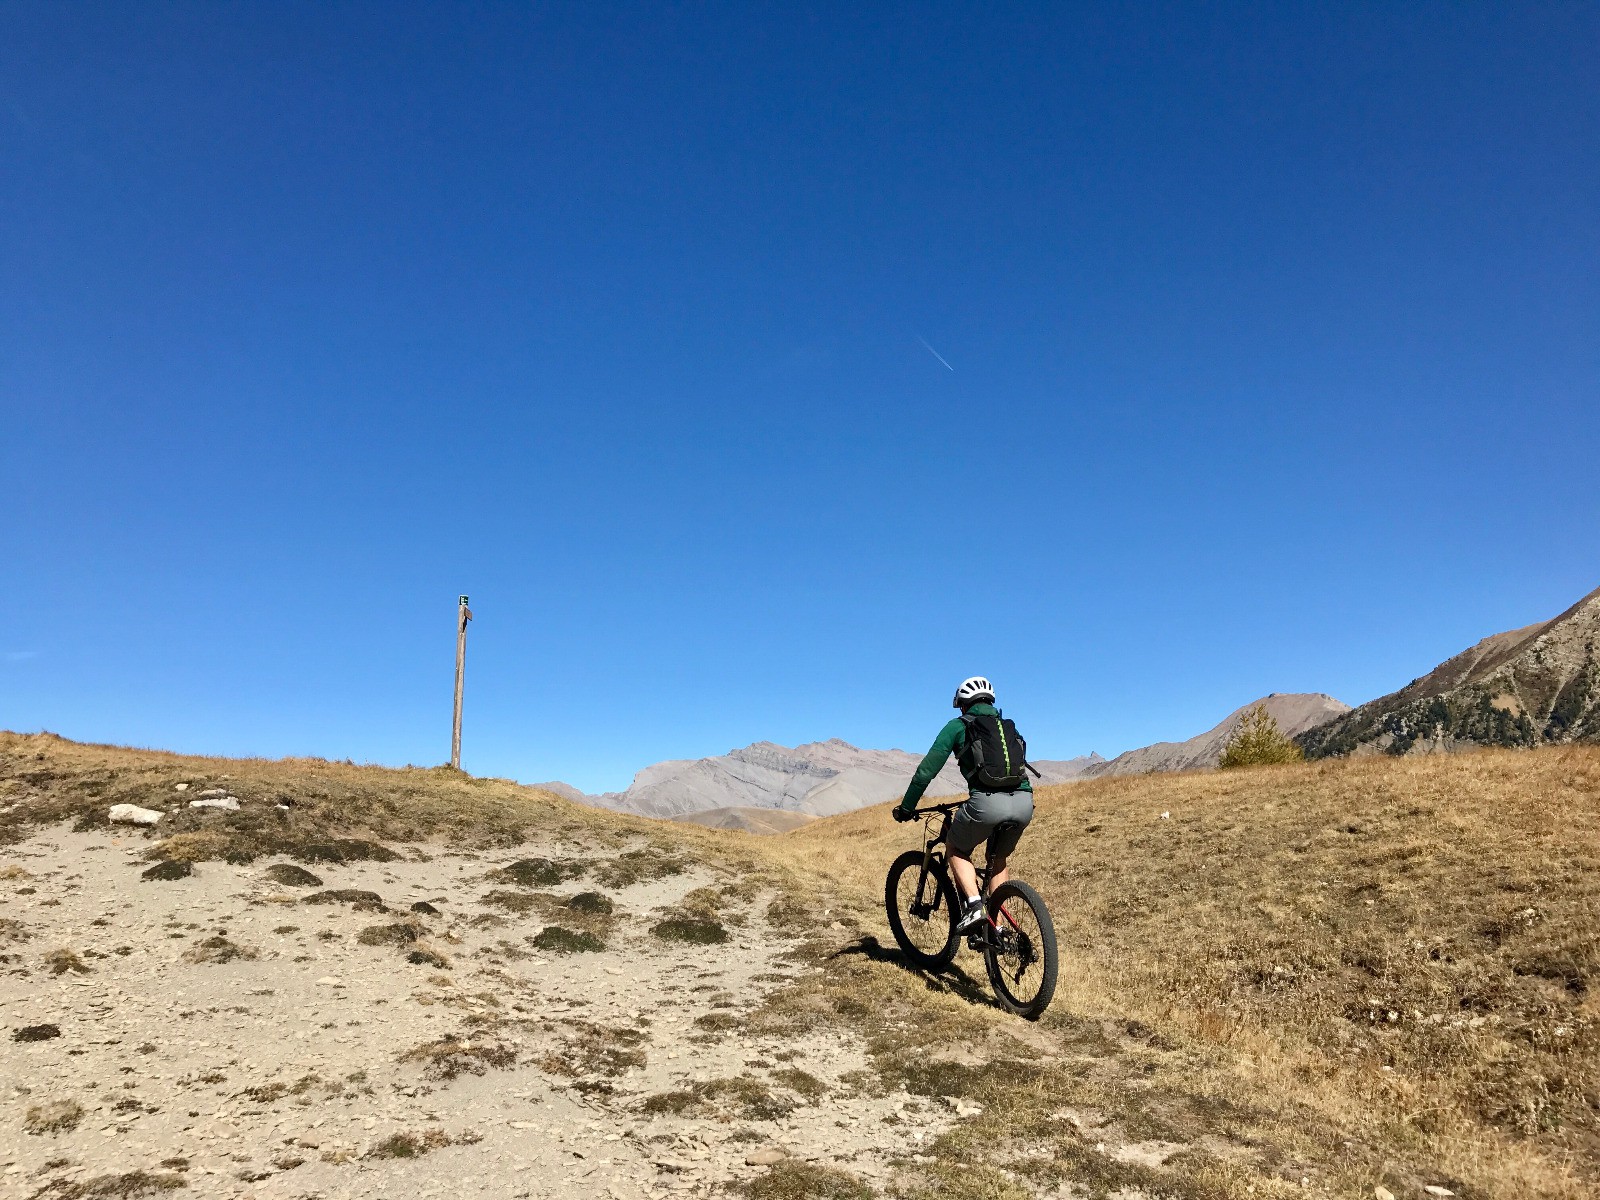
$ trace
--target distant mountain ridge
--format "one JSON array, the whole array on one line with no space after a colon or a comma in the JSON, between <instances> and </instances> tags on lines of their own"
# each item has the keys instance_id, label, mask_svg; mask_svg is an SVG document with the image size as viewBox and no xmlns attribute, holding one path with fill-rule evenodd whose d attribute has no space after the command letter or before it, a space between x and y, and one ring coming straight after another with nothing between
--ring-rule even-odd
<instances>
[{"instance_id":1,"label":"distant mountain ridge","mask_svg":"<svg viewBox=\"0 0 1600 1200\"><path fill-rule=\"evenodd\" d=\"M1444 752L1488 746L1522 747L1571 742L1600 742L1600 592L1599 588L1551 620L1485 638L1394 693L1369 702L1336 719L1303 732L1298 739L1310 758L1369 753L1403 754Z\"/></svg>"},{"instance_id":2,"label":"distant mountain ridge","mask_svg":"<svg viewBox=\"0 0 1600 1200\"><path fill-rule=\"evenodd\" d=\"M905 751L863 749L837 738L791 748L764 741L717 756L694 760L667 760L640 771L627 791L587 797L564 783L539 785L567 797L610 808L653 817L676 819L713 811L759 809L780 810L810 817L834 815L900 797L923 756ZM1043 760L1032 764L1042 775L1039 784L1066 782L1105 760L1093 754L1066 761ZM926 793L931 798L966 794L966 785L952 759Z\"/></svg>"},{"instance_id":3,"label":"distant mountain ridge","mask_svg":"<svg viewBox=\"0 0 1600 1200\"><path fill-rule=\"evenodd\" d=\"M1160 742L1123 753L1115 758L1092 766L1082 772L1083 778L1216 768L1228 739L1240 717L1258 704L1263 705L1285 735L1291 737L1351 711L1349 705L1323 693L1274 693L1238 708L1210 730L1182 742Z\"/></svg>"}]
</instances>

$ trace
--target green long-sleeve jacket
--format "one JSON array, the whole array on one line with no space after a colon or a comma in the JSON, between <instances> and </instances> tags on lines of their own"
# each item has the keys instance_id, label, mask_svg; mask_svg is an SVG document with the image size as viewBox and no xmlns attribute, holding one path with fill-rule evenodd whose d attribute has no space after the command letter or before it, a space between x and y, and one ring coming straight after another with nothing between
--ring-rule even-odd
<instances>
[{"instance_id":1,"label":"green long-sleeve jacket","mask_svg":"<svg viewBox=\"0 0 1600 1200\"><path fill-rule=\"evenodd\" d=\"M958 717L951 720L943 727L914 774L899 806L908 810L916 807L926 790L953 753L958 754L964 748L966 739L966 724ZM977 703L967 711L975 715L999 716L999 710L989 704ZM1020 788L1032 792L1031 784L1025 775Z\"/></svg>"}]
</instances>

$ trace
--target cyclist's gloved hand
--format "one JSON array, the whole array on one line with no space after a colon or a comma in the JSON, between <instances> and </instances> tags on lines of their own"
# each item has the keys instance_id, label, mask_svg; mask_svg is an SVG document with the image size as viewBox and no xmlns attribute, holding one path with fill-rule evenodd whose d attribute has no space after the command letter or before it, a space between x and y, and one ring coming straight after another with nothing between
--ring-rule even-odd
<instances>
[{"instance_id":1,"label":"cyclist's gloved hand","mask_svg":"<svg viewBox=\"0 0 1600 1200\"><path fill-rule=\"evenodd\" d=\"M901 823L912 820L916 818L915 810L897 805L893 810L893 815L894 819L897 823Z\"/></svg>"}]
</instances>

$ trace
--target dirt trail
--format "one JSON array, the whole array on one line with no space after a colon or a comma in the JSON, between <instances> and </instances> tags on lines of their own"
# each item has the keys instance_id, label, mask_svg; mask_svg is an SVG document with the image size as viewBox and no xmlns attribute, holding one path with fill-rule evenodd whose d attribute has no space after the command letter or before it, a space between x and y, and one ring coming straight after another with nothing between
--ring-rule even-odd
<instances>
[{"instance_id":1,"label":"dirt trail","mask_svg":"<svg viewBox=\"0 0 1600 1200\"><path fill-rule=\"evenodd\" d=\"M707 893L730 882L641 846L630 856L553 843L486 856L411 847L399 861L311 865L318 881L290 887L268 876L269 864L198 863L187 878L145 880L144 840L54 830L7 849L0 887L0 1003L6 1034L0 1041L0 1197L138 1194L183 1182L204 1196L345 1197L468 1194L538 1197L704 1195L759 1174L774 1150L885 1183L895 1157L959 1119L953 1105L852 1084L867 1063L860 1040L835 1028L778 1040L748 1034L732 1018L805 969L784 961L789 942L764 922L765 896ZM493 872L542 857L576 878L527 887ZM706 912L717 912L729 940L710 945L662 940L655 927L676 916L680 935L707 936ZM604 938L605 949L559 953L589 932ZM547 950L531 944L548 925L570 930ZM327 891L376 892L383 902L324 898ZM87 1189L106 1176L125 1176L115 1193Z\"/></svg>"}]
</instances>

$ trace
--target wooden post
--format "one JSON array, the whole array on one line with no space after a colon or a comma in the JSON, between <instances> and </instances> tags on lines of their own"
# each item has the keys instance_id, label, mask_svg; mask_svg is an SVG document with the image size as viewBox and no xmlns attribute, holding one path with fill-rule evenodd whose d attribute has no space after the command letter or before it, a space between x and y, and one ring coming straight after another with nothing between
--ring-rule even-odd
<instances>
[{"instance_id":1,"label":"wooden post","mask_svg":"<svg viewBox=\"0 0 1600 1200\"><path fill-rule=\"evenodd\" d=\"M461 595L458 601L458 625L451 753L451 767L460 769L460 757L466 637L467 625L472 618L467 595Z\"/></svg>"}]
</instances>

